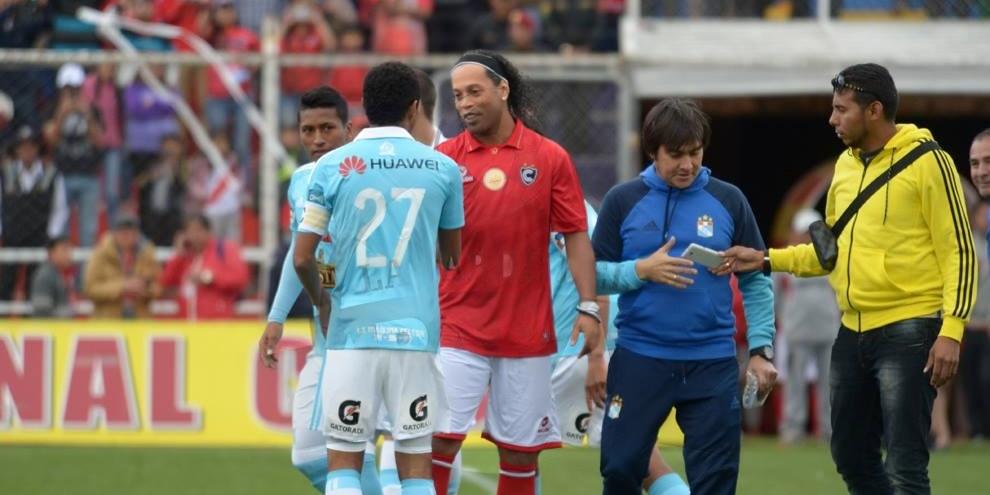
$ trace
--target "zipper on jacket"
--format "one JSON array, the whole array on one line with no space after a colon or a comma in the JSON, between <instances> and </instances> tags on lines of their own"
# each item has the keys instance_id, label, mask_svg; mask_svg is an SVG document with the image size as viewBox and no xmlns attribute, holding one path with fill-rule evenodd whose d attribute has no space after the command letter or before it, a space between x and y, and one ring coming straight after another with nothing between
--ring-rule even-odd
<instances>
[{"instance_id":1,"label":"zipper on jacket","mask_svg":"<svg viewBox=\"0 0 990 495\"><path fill-rule=\"evenodd\" d=\"M857 212L850 226L849 234L850 238L849 247L847 251L847 283L846 292L847 302L852 310L859 311L852 302L850 290L852 284L851 281L851 256L854 243L854 237L855 227L858 220L859 212ZM857 192L857 196L862 191L862 187L865 180L867 169L867 165L863 163L863 170ZM858 326L857 331L861 331L861 325Z\"/></svg>"},{"instance_id":2,"label":"zipper on jacket","mask_svg":"<svg viewBox=\"0 0 990 495\"><path fill-rule=\"evenodd\" d=\"M664 222L662 234L662 244L668 242L669 226L673 218L674 212L679 201L679 197L675 202L672 209L670 205L672 197L675 193L679 193L680 191L672 188L668 191L665 204L664 215Z\"/></svg>"}]
</instances>

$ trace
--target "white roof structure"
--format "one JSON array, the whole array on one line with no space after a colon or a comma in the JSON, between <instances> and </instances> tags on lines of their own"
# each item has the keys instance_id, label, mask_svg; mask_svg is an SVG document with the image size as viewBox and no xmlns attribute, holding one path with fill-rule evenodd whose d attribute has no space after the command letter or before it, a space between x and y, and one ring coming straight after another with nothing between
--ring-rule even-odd
<instances>
[{"instance_id":1,"label":"white roof structure","mask_svg":"<svg viewBox=\"0 0 990 495\"><path fill-rule=\"evenodd\" d=\"M990 22L947 20L869 22L865 21L803 20L776 22L757 20L687 20L642 18L627 15L620 26L622 52L629 68L633 92L639 97L686 96L748 96L818 94L831 92L829 81L842 68L856 63L875 62L885 66L891 71L901 94L990 94Z\"/></svg>"}]
</instances>

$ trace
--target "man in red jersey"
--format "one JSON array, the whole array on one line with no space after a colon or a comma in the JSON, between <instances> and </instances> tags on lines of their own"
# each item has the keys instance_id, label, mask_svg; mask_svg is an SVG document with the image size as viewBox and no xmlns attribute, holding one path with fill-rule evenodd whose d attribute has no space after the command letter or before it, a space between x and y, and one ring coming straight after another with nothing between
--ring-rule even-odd
<instances>
[{"instance_id":1,"label":"man in red jersey","mask_svg":"<svg viewBox=\"0 0 990 495\"><path fill-rule=\"evenodd\" d=\"M534 493L538 454L542 450L561 446L551 392L551 357L556 348L548 269L547 239L552 231L565 235L568 263L580 296L572 342L580 332L586 336L583 356L599 343L602 333L596 300L595 261L587 232L587 220L580 183L568 153L558 144L531 130L532 110L527 103L528 93L516 68L499 54L481 50L465 53L451 71L456 108L467 130L437 148L460 164L465 198L465 225L462 235L463 261L456 269L442 272L440 290L442 327L439 360L450 410L449 425L440 425L433 444L433 474L437 493L447 493L450 466L468 430L484 393L490 391L484 436L498 446L500 460L499 495L528 495Z\"/></svg>"}]
</instances>

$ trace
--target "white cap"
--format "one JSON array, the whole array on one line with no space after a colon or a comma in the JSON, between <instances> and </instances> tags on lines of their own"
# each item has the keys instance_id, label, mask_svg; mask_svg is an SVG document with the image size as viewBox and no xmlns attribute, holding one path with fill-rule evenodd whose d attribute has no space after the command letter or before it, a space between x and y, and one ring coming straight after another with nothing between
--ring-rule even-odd
<instances>
[{"instance_id":1,"label":"white cap","mask_svg":"<svg viewBox=\"0 0 990 495\"><path fill-rule=\"evenodd\" d=\"M805 233L813 222L822 220L822 216L818 211L810 208L804 208L796 212L792 220L791 227L794 232Z\"/></svg>"},{"instance_id":2,"label":"white cap","mask_svg":"<svg viewBox=\"0 0 990 495\"><path fill-rule=\"evenodd\" d=\"M74 63L70 63L62 66L59 70L56 77L56 83L58 88L63 88L67 86L76 87L82 86L85 79L85 72L80 65Z\"/></svg>"}]
</instances>

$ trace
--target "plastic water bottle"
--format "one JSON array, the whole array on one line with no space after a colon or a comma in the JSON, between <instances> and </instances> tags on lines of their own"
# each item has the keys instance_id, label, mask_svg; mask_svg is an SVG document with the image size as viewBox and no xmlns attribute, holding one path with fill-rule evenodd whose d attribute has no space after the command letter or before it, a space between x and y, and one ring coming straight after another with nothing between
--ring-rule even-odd
<instances>
[{"instance_id":1,"label":"plastic water bottle","mask_svg":"<svg viewBox=\"0 0 990 495\"><path fill-rule=\"evenodd\" d=\"M750 409L764 405L767 396L760 397L757 376L751 371L747 371L745 387L744 387L742 404L743 403L743 408Z\"/></svg>"}]
</instances>

